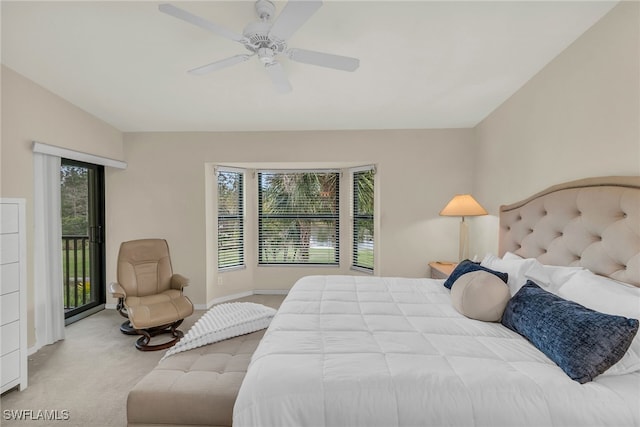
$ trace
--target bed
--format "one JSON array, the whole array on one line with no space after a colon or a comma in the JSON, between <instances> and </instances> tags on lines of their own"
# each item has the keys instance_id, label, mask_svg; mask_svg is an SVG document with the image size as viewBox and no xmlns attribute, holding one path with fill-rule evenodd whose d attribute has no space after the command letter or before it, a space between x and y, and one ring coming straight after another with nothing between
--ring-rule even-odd
<instances>
[{"instance_id":1,"label":"bed","mask_svg":"<svg viewBox=\"0 0 640 427\"><path fill-rule=\"evenodd\" d=\"M538 329L517 331L500 323L477 320L465 316L452 305L453 290L463 286L454 282L450 291L443 280L350 276L308 276L297 282L285 299L253 355L233 409L233 426L600 426L640 426L640 341L637 335L638 300L640 281L640 177L607 177L581 180L552 187L523 201L500 208L499 256L482 260L494 268L502 263L510 269L509 296L503 318L514 315L531 290L539 288L545 298L561 298L572 308L544 303L536 309L521 310L538 317L549 307L561 307L561 316L572 311L576 303L565 301L572 298L583 305L593 305L610 314L593 313L624 325L635 325L635 331L625 332L625 343L607 368L576 381L536 343ZM561 325L573 330L582 323L562 318ZM583 346L573 356L580 360L590 357Z\"/></svg>"}]
</instances>

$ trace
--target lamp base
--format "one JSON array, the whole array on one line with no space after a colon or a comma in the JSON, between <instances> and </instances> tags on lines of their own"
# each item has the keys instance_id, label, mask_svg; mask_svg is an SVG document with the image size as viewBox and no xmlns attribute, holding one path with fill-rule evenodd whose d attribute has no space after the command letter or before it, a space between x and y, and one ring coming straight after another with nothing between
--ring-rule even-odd
<instances>
[{"instance_id":1,"label":"lamp base","mask_svg":"<svg viewBox=\"0 0 640 427\"><path fill-rule=\"evenodd\" d=\"M460 223L459 242L459 261L462 261L469 258L469 250L468 229L468 225L463 216Z\"/></svg>"}]
</instances>

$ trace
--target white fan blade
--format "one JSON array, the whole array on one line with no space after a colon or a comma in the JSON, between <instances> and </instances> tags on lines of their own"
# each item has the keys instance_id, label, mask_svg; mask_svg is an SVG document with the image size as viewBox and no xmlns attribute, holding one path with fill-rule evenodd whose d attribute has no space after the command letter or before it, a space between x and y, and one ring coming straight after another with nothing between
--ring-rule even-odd
<instances>
[{"instance_id":1,"label":"white fan blade","mask_svg":"<svg viewBox=\"0 0 640 427\"><path fill-rule=\"evenodd\" d=\"M290 0L275 21L269 33L269 36L284 41L288 40L318 9L322 5L322 1L318 0Z\"/></svg>"},{"instance_id":2,"label":"white fan blade","mask_svg":"<svg viewBox=\"0 0 640 427\"><path fill-rule=\"evenodd\" d=\"M292 88L284 71L280 63L275 62L270 64L265 64L265 68L268 74L279 93L284 93L291 92Z\"/></svg>"},{"instance_id":3,"label":"white fan blade","mask_svg":"<svg viewBox=\"0 0 640 427\"><path fill-rule=\"evenodd\" d=\"M158 8L162 12L212 32L226 38L239 42L244 43L247 39L242 35L234 32L198 16L194 15L187 11L179 8L167 3L168 4L160 4Z\"/></svg>"},{"instance_id":4,"label":"white fan blade","mask_svg":"<svg viewBox=\"0 0 640 427\"><path fill-rule=\"evenodd\" d=\"M241 54L221 60L205 65L189 70L188 71L189 73L197 75L201 75L205 74L227 67L246 61L254 55L245 54Z\"/></svg>"},{"instance_id":5,"label":"white fan blade","mask_svg":"<svg viewBox=\"0 0 640 427\"><path fill-rule=\"evenodd\" d=\"M341 70L346 71L355 71L359 66L359 59L343 56L330 54L302 49L296 49L294 48L287 51L289 58L295 61L308 64Z\"/></svg>"}]
</instances>

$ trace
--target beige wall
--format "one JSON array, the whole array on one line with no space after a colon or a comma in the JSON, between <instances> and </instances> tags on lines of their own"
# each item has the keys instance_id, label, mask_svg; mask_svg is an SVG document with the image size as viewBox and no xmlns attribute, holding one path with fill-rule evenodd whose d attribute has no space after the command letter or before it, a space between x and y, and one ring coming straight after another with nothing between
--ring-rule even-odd
<instances>
[{"instance_id":1,"label":"beige wall","mask_svg":"<svg viewBox=\"0 0 640 427\"><path fill-rule=\"evenodd\" d=\"M122 140L122 133L113 127L99 120L61 98L39 86L10 69L2 66L1 75L2 105L2 127L0 151L0 193L2 197L26 198L27 224L27 258L28 266L33 266L33 165L32 146L33 140L74 150L119 160L123 159ZM27 279L28 341L29 348L35 344L34 316L33 267L28 267Z\"/></svg>"},{"instance_id":2,"label":"beige wall","mask_svg":"<svg viewBox=\"0 0 640 427\"><path fill-rule=\"evenodd\" d=\"M207 179L211 188L212 173L208 178L205 164L264 164L277 162L282 166L297 166L309 163L330 165L343 164L377 164L380 231L376 238L379 263L376 275L424 276L427 272L427 262L436 259L454 259L457 253L458 221L454 218L439 217L438 212L455 193L468 192L472 185L473 149L472 130L450 130L204 133L125 133L125 157L128 164L127 170L109 172L108 180L111 191L107 203L111 207L108 219L109 241L107 251L107 281L115 277L115 259L120 241L149 236L166 237L170 244L174 269L190 277L193 283L185 292L198 304L205 304L222 297L256 289L269 290L287 290L301 275L349 273L348 259L340 269L295 267L290 268L256 267L255 245L247 244L248 269L242 271L222 273L222 285L218 285L215 255L210 247L216 229L207 226L205 195Z\"/></svg>"},{"instance_id":3,"label":"beige wall","mask_svg":"<svg viewBox=\"0 0 640 427\"><path fill-rule=\"evenodd\" d=\"M640 2L622 2L550 63L515 94L475 128L478 160L475 172L474 191L492 215L496 215L499 205L515 202L551 185L584 177L614 175L640 175L640 169L640 23ZM477 224L482 224L482 230L477 231L472 242L486 242L475 247L476 252L497 251L497 217L478 218Z\"/></svg>"}]
</instances>

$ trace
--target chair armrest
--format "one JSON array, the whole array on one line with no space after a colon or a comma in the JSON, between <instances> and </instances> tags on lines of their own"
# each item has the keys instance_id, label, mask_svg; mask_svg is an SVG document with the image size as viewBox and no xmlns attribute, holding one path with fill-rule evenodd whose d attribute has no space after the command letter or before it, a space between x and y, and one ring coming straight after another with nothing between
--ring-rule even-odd
<instances>
[{"instance_id":1,"label":"chair armrest","mask_svg":"<svg viewBox=\"0 0 640 427\"><path fill-rule=\"evenodd\" d=\"M111 282L109 285L109 290L113 297L116 298L126 298L126 292L119 283L115 282Z\"/></svg>"},{"instance_id":2,"label":"chair armrest","mask_svg":"<svg viewBox=\"0 0 640 427\"><path fill-rule=\"evenodd\" d=\"M171 288L174 289L181 290L185 287L189 285L189 279L179 274L173 274L171 278Z\"/></svg>"}]
</instances>

